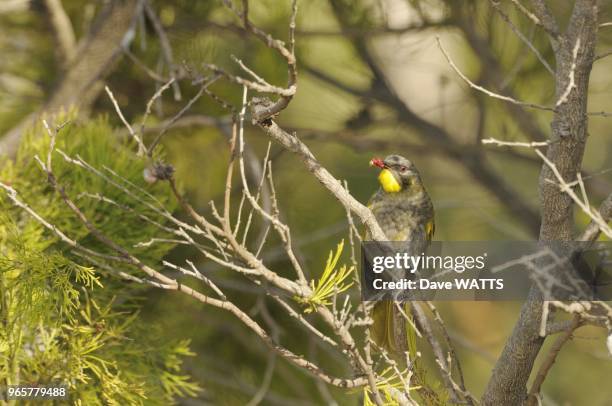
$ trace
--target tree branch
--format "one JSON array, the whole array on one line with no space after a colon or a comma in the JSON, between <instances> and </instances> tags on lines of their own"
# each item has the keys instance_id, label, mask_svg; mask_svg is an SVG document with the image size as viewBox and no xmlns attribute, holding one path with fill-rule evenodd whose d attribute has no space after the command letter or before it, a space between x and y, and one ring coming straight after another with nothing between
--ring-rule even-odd
<instances>
[{"instance_id":1,"label":"tree branch","mask_svg":"<svg viewBox=\"0 0 612 406\"><path fill-rule=\"evenodd\" d=\"M550 349L549 353L537 373L528 395L527 406L533 406L537 405L537 397L541 391L541 387L548 373L552 367L562 347L572 336L575 329L579 327L580 317L575 315L570 325L557 339Z\"/></svg>"},{"instance_id":2,"label":"tree branch","mask_svg":"<svg viewBox=\"0 0 612 406\"><path fill-rule=\"evenodd\" d=\"M45 5L49 13L52 27L57 39L61 56L63 60L61 65L66 66L73 61L76 52L76 40L73 28L71 22L62 5L61 0L45 0Z\"/></svg>"},{"instance_id":3,"label":"tree branch","mask_svg":"<svg viewBox=\"0 0 612 406\"><path fill-rule=\"evenodd\" d=\"M308 171L312 173L323 186L346 208L356 215L365 225L374 239L380 241L387 241L386 236L378 224L374 216L370 210L355 199L329 171L319 163L307 146L294 135L287 133L272 120L269 120L258 124L261 129L269 136L285 148L299 157L305 165Z\"/></svg>"}]
</instances>

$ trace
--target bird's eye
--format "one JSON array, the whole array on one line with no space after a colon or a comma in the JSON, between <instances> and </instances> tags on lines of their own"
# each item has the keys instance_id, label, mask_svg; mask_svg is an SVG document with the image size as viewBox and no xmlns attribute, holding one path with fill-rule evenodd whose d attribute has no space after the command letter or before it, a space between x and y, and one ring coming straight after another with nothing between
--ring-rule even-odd
<instances>
[{"instance_id":1,"label":"bird's eye","mask_svg":"<svg viewBox=\"0 0 612 406\"><path fill-rule=\"evenodd\" d=\"M400 172L402 172L402 173L407 171L407 167L405 166L401 166L400 168Z\"/></svg>"}]
</instances>

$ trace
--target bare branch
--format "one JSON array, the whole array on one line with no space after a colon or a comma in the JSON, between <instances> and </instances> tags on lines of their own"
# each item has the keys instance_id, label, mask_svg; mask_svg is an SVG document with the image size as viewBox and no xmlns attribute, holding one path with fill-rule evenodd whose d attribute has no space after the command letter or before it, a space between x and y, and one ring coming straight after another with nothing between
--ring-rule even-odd
<instances>
[{"instance_id":1,"label":"bare branch","mask_svg":"<svg viewBox=\"0 0 612 406\"><path fill-rule=\"evenodd\" d=\"M76 241L70 238L54 225L50 223L33 209L26 203L19 199L17 191L12 187L0 181L0 188L4 189L8 198L12 201L14 205L21 208L46 228L53 232L59 239L68 245L87 254L109 260L122 262L123 258L99 253L82 246Z\"/></svg>"},{"instance_id":2,"label":"bare branch","mask_svg":"<svg viewBox=\"0 0 612 406\"><path fill-rule=\"evenodd\" d=\"M566 182L554 163L547 158L543 153L536 149L535 151L551 170L557 179L559 189L566 193L583 211L586 214L597 224L601 232L610 238L612 238L612 230L603 217L600 212L590 206L587 201L581 200L571 187ZM582 189L585 186L581 186Z\"/></svg>"},{"instance_id":3,"label":"bare branch","mask_svg":"<svg viewBox=\"0 0 612 406\"><path fill-rule=\"evenodd\" d=\"M535 10L534 13L536 15L539 22L540 23L536 23L543 28L548 34L554 49L560 38L559 28L555 18L549 9L545 1L543 0L531 0ZM518 0L513 0L513 2L518 6ZM523 13L523 8L519 8Z\"/></svg>"},{"instance_id":4,"label":"bare branch","mask_svg":"<svg viewBox=\"0 0 612 406\"><path fill-rule=\"evenodd\" d=\"M331 175L317 160L307 146L298 139L296 135L291 135L278 126L274 121L270 120L269 122L259 124L259 127L267 134L285 148L298 156L306 166L306 167L328 190L344 207L354 213L366 226L374 239L380 241L386 241L386 236L378 224L374 216L370 210L358 201L342 186L341 182Z\"/></svg>"},{"instance_id":5,"label":"bare branch","mask_svg":"<svg viewBox=\"0 0 612 406\"><path fill-rule=\"evenodd\" d=\"M599 236L601 232L600 226L595 220L591 220L591 221L582 234L579 239L579 241L592 241L596 240ZM599 208L598 211L605 222L609 222L612 217L612 192L602 203Z\"/></svg>"},{"instance_id":6,"label":"bare branch","mask_svg":"<svg viewBox=\"0 0 612 406\"><path fill-rule=\"evenodd\" d=\"M529 103L520 101L513 98L496 93L474 83L461 72L456 65L452 60L447 52L442 45L439 37L436 37L437 44L451 67L470 87L483 93L493 98L497 99L525 107L534 108L549 111L554 111L553 107L546 106L538 104Z\"/></svg>"},{"instance_id":7,"label":"bare branch","mask_svg":"<svg viewBox=\"0 0 612 406\"><path fill-rule=\"evenodd\" d=\"M294 310L289 304L277 295L271 295L287 312L291 317L293 317L299 321L301 325L321 339L323 341L333 346L338 346L338 343L323 333L315 327L299 313Z\"/></svg>"},{"instance_id":8,"label":"bare branch","mask_svg":"<svg viewBox=\"0 0 612 406\"><path fill-rule=\"evenodd\" d=\"M535 24L540 27L543 27L542 23L538 17L521 4L519 0L511 0L512 2L519 11L528 18Z\"/></svg>"},{"instance_id":9,"label":"bare branch","mask_svg":"<svg viewBox=\"0 0 612 406\"><path fill-rule=\"evenodd\" d=\"M206 81L201 85L199 90L194 97L190 99L186 105L174 116L167 122L159 133L156 137L151 143L148 149L144 149L151 158L155 148L165 134L168 130L180 117L184 115L203 94L207 88L219 79L220 75L215 75L210 79Z\"/></svg>"},{"instance_id":10,"label":"bare branch","mask_svg":"<svg viewBox=\"0 0 612 406\"><path fill-rule=\"evenodd\" d=\"M130 135L136 142L138 146L138 154L143 155L147 150L139 135L136 134L131 126L127 121L124 116L111 90L110 90L108 86L105 86L105 90L112 102L119 117L124 125L127 129Z\"/></svg>"},{"instance_id":11,"label":"bare branch","mask_svg":"<svg viewBox=\"0 0 612 406\"><path fill-rule=\"evenodd\" d=\"M204 303L229 311L261 338L270 348L299 367L308 371L329 384L345 388L357 387L373 383L373 371L369 369L370 378L342 379L329 376L313 363L276 344L270 336L254 320L232 303L223 299L224 295L217 286L202 276L193 265L191 270L165 263L187 275L193 276L206 282L222 299L215 299L205 295L198 291L182 284L145 264L136 257L100 231L85 215L68 195L63 187L57 180L50 166L37 159L41 167L47 174L48 181L59 194L63 201L76 215L79 220L87 229L96 240L119 254L119 260L137 268L161 284L160 288L176 290L188 295ZM224 235L229 241L238 255L251 265L255 265L259 274L275 284L282 284L281 289L296 295L308 295L303 290L294 288L295 284L289 280L285 280L266 268L247 251L237 244L232 233L228 233L224 225ZM335 326L337 332L348 348L355 348L355 343L349 333L341 327L326 308L322 307L320 313L330 325ZM15 198L16 192L9 186L0 183L0 187L4 188L8 193L9 197L14 198L14 202L24 208L28 207ZM362 359L361 367L366 373L368 367ZM76 246L67 236L64 240ZM235 269L230 263L224 263L225 266ZM55 227L48 225L50 229L59 231ZM97 254L86 249L87 254ZM39 221L44 222L43 218L37 217ZM354 356L360 359L356 351ZM185 238L189 238L188 234L184 233Z\"/></svg>"},{"instance_id":12,"label":"bare branch","mask_svg":"<svg viewBox=\"0 0 612 406\"><path fill-rule=\"evenodd\" d=\"M279 220L277 214L272 215L266 212L259 204L256 199L251 193L247 182L244 161L244 121L247 105L247 87L243 87L243 105L239 115L239 124L238 143L239 149L238 153L240 173L243 187L243 192L253 207L257 212L274 226L283 242L286 252L301 283L306 285L307 283L302 267L294 254L291 242L291 236L289 228ZM273 182L271 186L273 191Z\"/></svg>"},{"instance_id":13,"label":"bare branch","mask_svg":"<svg viewBox=\"0 0 612 406\"><path fill-rule=\"evenodd\" d=\"M141 123L140 130L140 136L144 139L145 124L147 119L151 112L152 105L162 94L170 86L175 82L175 78L171 78L171 79L162 85L154 94L149 100L146 106L146 110Z\"/></svg>"},{"instance_id":14,"label":"bare branch","mask_svg":"<svg viewBox=\"0 0 612 406\"><path fill-rule=\"evenodd\" d=\"M458 390L465 398L470 405L478 404L477 399L472 396L466 389L465 385L464 376L460 361L458 357L454 346L445 324L439 312L432 302L428 301L427 303L441 331L449 351L449 356L452 361L451 365L454 365L459 376Z\"/></svg>"},{"instance_id":15,"label":"bare branch","mask_svg":"<svg viewBox=\"0 0 612 406\"><path fill-rule=\"evenodd\" d=\"M166 82L169 80L162 76L153 70L148 67L144 62L139 59L127 48L123 48L123 53L137 66L143 70L149 77L157 82Z\"/></svg>"},{"instance_id":16,"label":"bare branch","mask_svg":"<svg viewBox=\"0 0 612 406\"><path fill-rule=\"evenodd\" d=\"M609 56L612 55L612 50L608 51L607 51L601 54L596 55L593 61L595 62L596 61L600 60Z\"/></svg>"},{"instance_id":17,"label":"bare branch","mask_svg":"<svg viewBox=\"0 0 612 406\"><path fill-rule=\"evenodd\" d=\"M216 74L224 77L233 83L248 87L250 89L262 93L276 94L282 97L293 97L296 92L296 87L284 88L272 85L257 76L255 82L249 80L229 73L213 64L205 64L203 66ZM250 75L252 71L245 66L244 68Z\"/></svg>"},{"instance_id":18,"label":"bare branch","mask_svg":"<svg viewBox=\"0 0 612 406\"><path fill-rule=\"evenodd\" d=\"M490 0L491 5L497 11L500 16L508 25L521 41L527 45L550 74L554 77L555 73L552 68L544 58L532 42L522 34L522 33L514 24L510 19L506 13L502 10L498 1L494 0ZM521 4L516 0L512 0L517 6L517 8Z\"/></svg>"},{"instance_id":19,"label":"bare branch","mask_svg":"<svg viewBox=\"0 0 612 406\"><path fill-rule=\"evenodd\" d=\"M528 148L541 147L549 145L549 141L539 142L513 142L500 140L492 138L482 139L482 144L491 144L499 146L527 147Z\"/></svg>"},{"instance_id":20,"label":"bare branch","mask_svg":"<svg viewBox=\"0 0 612 406\"><path fill-rule=\"evenodd\" d=\"M528 395L527 406L535 406L536 402L536 397L541 390L541 387L548 373L552 367L562 347L571 337L575 329L579 327L579 323L580 319L579 316L574 316L570 326L561 336L559 336L551 348L546 358L537 373Z\"/></svg>"},{"instance_id":21,"label":"bare branch","mask_svg":"<svg viewBox=\"0 0 612 406\"><path fill-rule=\"evenodd\" d=\"M592 208L585 190L583 178L581 174L577 172L577 180L569 183L565 181L555 165L539 150L535 149L536 153L552 171L556 178L560 189L569 195L572 199L592 220L585 230L579 241L592 241L602 232L607 236L612 235L612 230L607 223L612 215L612 194L607 197L598 210ZM508 146L534 148L550 145L550 142L510 142L489 138L482 140L482 144L491 144L499 146ZM582 199L572 189L574 185L578 185L581 191Z\"/></svg>"},{"instance_id":22,"label":"bare branch","mask_svg":"<svg viewBox=\"0 0 612 406\"><path fill-rule=\"evenodd\" d=\"M172 47L163 27L156 14L152 8L148 0L144 0L144 11L151 22L156 33L159 39L159 43L161 47L162 53L168 67L171 79L176 79L178 75L177 69L174 64ZM177 82L172 82L174 94L174 98L177 102L182 99L180 88Z\"/></svg>"},{"instance_id":23,"label":"bare branch","mask_svg":"<svg viewBox=\"0 0 612 406\"><path fill-rule=\"evenodd\" d=\"M257 81L253 82L227 73L213 65L208 65L208 67L217 73L222 74L231 81L248 87L253 90L281 95L280 98L275 102L269 105L267 109L259 111L260 116L253 116L254 120L259 122L275 115L286 108L293 97L297 89L297 63L295 55L295 40L296 20L298 8L297 5L297 0L292 0L289 27L289 48L281 41L273 37L253 24L248 18L249 4L248 0L242 0L242 11L238 10L233 4L231 0L223 0L223 3L241 20L246 31L251 33L268 47L276 51L286 60L288 69L288 77L286 89L276 87L266 83L262 84L263 79L258 77ZM245 69L250 73L252 71Z\"/></svg>"},{"instance_id":24,"label":"bare branch","mask_svg":"<svg viewBox=\"0 0 612 406\"><path fill-rule=\"evenodd\" d=\"M451 400L455 403L458 402L462 395L460 388L453 382L452 375L441 345L434 333L422 307L421 306L421 302L413 301L412 304L413 313L416 321L419 325L423 334L430 346L441 373L444 385L451 396Z\"/></svg>"},{"instance_id":25,"label":"bare branch","mask_svg":"<svg viewBox=\"0 0 612 406\"><path fill-rule=\"evenodd\" d=\"M56 35L61 53L64 58L63 65L66 66L72 61L76 53L76 40L73 28L71 22L62 5L61 0L45 0L45 5L49 13L51 20L51 24Z\"/></svg>"}]
</instances>

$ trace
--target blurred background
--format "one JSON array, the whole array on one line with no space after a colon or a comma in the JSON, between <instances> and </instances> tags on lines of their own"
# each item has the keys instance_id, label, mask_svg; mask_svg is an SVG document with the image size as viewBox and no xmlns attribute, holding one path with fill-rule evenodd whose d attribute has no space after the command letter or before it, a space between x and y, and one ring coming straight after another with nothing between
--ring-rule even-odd
<instances>
[{"instance_id":1,"label":"blurred background","mask_svg":"<svg viewBox=\"0 0 612 406\"><path fill-rule=\"evenodd\" d=\"M277 120L283 128L296 132L335 177L346 180L352 193L364 203L377 188L376 173L367 166L370 158L396 152L410 158L419 169L436 208L436 240L528 240L537 238L539 224L537 183L541 162L532 151L483 146L480 140L491 137L511 141L541 141L548 138L551 112L526 109L490 98L469 88L451 69L436 42L437 36L461 71L477 84L529 103L550 104L554 101L554 77L512 29L517 29L537 47L543 60L553 68L555 61L547 38L508 2L500 2L501 14L488 1L380 0L311 0L299 2L296 37L299 78L297 95ZM128 121L139 123L149 99L174 69L206 73L202 63L210 63L239 74L233 55L271 83L283 86L287 81L286 64L276 53L243 32L238 21L220 1L151 1L172 52L171 60L160 42L157 29L150 19L138 20L122 42L126 48L96 73L95 59L76 81L95 81L75 100L82 117L106 116L118 129L122 126L99 83L106 83L112 90ZM261 403L273 405L358 404L359 394L330 389L281 359L275 359L255 336L225 313L183 297L152 289L146 293L141 317L164 326L159 332L171 338L190 338L195 356L186 361L185 370L203 389L198 399L181 399L183 405L248 403L266 381L269 386ZM54 98L69 68L52 26L49 1L0 0L0 134L8 134ZM293 156L272 144L271 153L281 214L292 230L295 248L311 277L319 276L330 248L348 235L345 211ZM163 139L168 162L176 167L178 179L194 206L207 214L209 202L222 196L229 154L227 132L228 111L204 95ZM468 387L477 397L482 393L493 365L518 316L520 303L449 302L439 304L461 358ZM545 405L612 405L612 363L606 351L603 331L585 327L565 346L543 387ZM177 263L191 257L244 308L275 331L280 342L339 374L347 373L324 344L317 344L272 305L263 304L262 296L239 278L209 264L189 249L175 248L169 256ZM612 143L609 117L590 117L589 136L583 166L588 195L595 206L612 191ZM289 0L252 0L249 13L253 22L278 38L288 40ZM61 0L77 40L87 37L101 21L109 0ZM612 110L611 57L598 60L593 67L588 103L590 111ZM153 106L151 138L162 123L178 112L199 89L184 79ZM220 80L209 89L235 107L240 107L242 87ZM262 159L269 141L258 128L246 126L248 146ZM264 260L280 274L288 267L281 248L271 244L264 250ZM612 26L599 30L598 54L612 49ZM561 23L570 15L572 2L549 2ZM612 21L612 2L600 2L602 23ZM588 223L586 216L576 212L578 230ZM513 28L503 19L502 13L513 22Z\"/></svg>"}]
</instances>

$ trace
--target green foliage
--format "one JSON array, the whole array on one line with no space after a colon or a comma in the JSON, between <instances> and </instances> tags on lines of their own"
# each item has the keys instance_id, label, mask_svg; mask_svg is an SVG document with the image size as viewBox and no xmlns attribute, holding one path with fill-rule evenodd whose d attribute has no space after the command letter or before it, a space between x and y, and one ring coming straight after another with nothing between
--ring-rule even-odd
<instances>
[{"instance_id":1,"label":"green foliage","mask_svg":"<svg viewBox=\"0 0 612 406\"><path fill-rule=\"evenodd\" d=\"M138 317L140 285L113 278L79 256L26 212L13 206L2 192L0 199L0 320L0 385L22 383L63 383L69 385L70 403L92 405L170 404L176 396L194 395L199 389L181 371L182 360L191 354L186 340L168 340L155 325L142 322ZM162 185L145 185L142 174L146 162L135 156L128 141L120 138L103 119L82 124L70 123L58 135L56 148L73 157L79 156L117 184L132 184L136 200L100 177L65 161L58 152L53 154L53 169L68 195L99 230L149 263L158 263L173 246L169 244L154 244L140 249L134 246L155 236L164 236L157 225L143 219L144 214L163 226L164 220L142 202L162 205L173 210L169 194ZM48 222L82 245L101 252L110 251L95 240L50 186L33 156L46 160L49 138L40 125L26 136L14 163L7 162L0 171L0 180L16 189L19 197ZM111 269L136 272L120 264L107 263ZM91 197L96 195L104 196L106 203ZM120 174L123 180L112 173Z\"/></svg>"},{"instance_id":2,"label":"green foliage","mask_svg":"<svg viewBox=\"0 0 612 406\"><path fill-rule=\"evenodd\" d=\"M404 377L403 379L397 371L390 367L389 367L380 373L380 380L376 383L376 387L379 392L382 395L385 406L396 406L400 404L394 395L407 392L409 393L422 387L418 386L409 386L407 389L408 382L403 380L407 375L406 371L401 372ZM364 402L364 406L372 406L376 404L371 398L371 392L370 388L366 386L363 390Z\"/></svg>"},{"instance_id":3,"label":"green foliage","mask_svg":"<svg viewBox=\"0 0 612 406\"><path fill-rule=\"evenodd\" d=\"M311 287L313 291L312 295L306 299L296 299L306 305L305 313L309 313L316 310L316 306L325 306L331 304L330 299L333 295L339 294L349 289L353 284L353 282L347 283L344 281L351 275L354 270L354 266L348 267L344 264L338 269L336 269L344 246L344 239L338 245L335 253L330 251L324 271L315 286L314 280L311 281Z\"/></svg>"},{"instance_id":4,"label":"green foliage","mask_svg":"<svg viewBox=\"0 0 612 406\"><path fill-rule=\"evenodd\" d=\"M441 389L439 383L433 383L425 390L423 385L408 386L408 390L396 372L390 372L388 369L383 372L383 378L376 385L378 391L382 398L384 406L398 406L402 404L400 401L402 394L408 392L417 404L432 405L449 405L448 395ZM370 388L366 386L363 389L363 406L373 406L376 404L373 398ZM408 376L404 370L404 376Z\"/></svg>"},{"instance_id":5,"label":"green foliage","mask_svg":"<svg viewBox=\"0 0 612 406\"><path fill-rule=\"evenodd\" d=\"M142 215L155 219L158 215L147 206L141 205L112 183L126 186L135 185L144 190L136 193L136 198L142 201L157 202L172 212L175 206L167 191L167 185L158 184L150 186L145 183L142 175L146 162L135 155L129 147L129 142L113 132L104 119L85 124L67 124L57 136L56 149L72 157L80 157L113 182L106 181L102 177L67 162L56 152L53 156L53 170L59 182L64 186L69 197L77 203L84 214L101 232L112 237L117 244L128 247L154 236L160 237L159 230L142 220ZM21 197L38 212L71 237L103 252L108 250L89 236L89 232L62 201L59 195L51 191L44 174L33 157L37 155L45 161L49 145L49 138L40 123L26 137L14 164L9 163L3 170L3 178L9 180ZM132 249L132 253L145 260L158 261L172 246L162 244ZM28 232L43 228L40 224L22 213ZM49 232L45 232L47 237L41 244L41 248L56 242ZM91 195L101 194L115 204L101 203ZM59 116L54 122L61 123L66 120ZM119 174L123 179L118 178L115 174Z\"/></svg>"}]
</instances>

